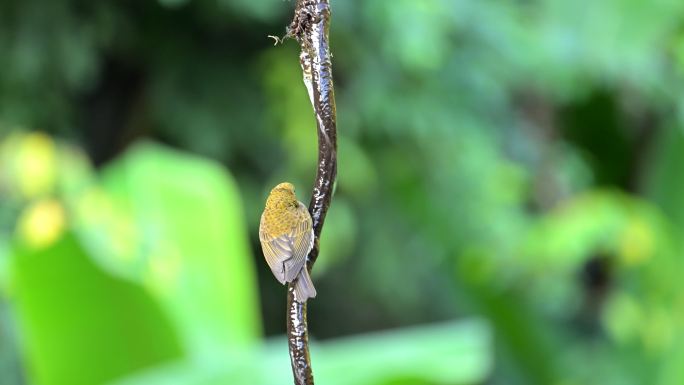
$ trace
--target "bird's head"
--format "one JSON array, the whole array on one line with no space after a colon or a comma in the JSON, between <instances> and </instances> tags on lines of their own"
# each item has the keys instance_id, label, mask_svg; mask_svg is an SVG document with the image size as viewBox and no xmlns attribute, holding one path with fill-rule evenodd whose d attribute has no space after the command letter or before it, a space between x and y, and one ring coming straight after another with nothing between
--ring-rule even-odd
<instances>
[{"instance_id":1,"label":"bird's head","mask_svg":"<svg viewBox=\"0 0 684 385\"><path fill-rule=\"evenodd\" d=\"M295 193L295 189L294 185L288 182L284 182L277 185L272 189L271 193L279 192L284 193L289 193L293 194Z\"/></svg>"},{"instance_id":2,"label":"bird's head","mask_svg":"<svg viewBox=\"0 0 684 385\"><path fill-rule=\"evenodd\" d=\"M290 183L285 182L279 184L272 189L268 197L266 205L268 209L281 209L295 207L297 206L297 201L294 186Z\"/></svg>"}]
</instances>

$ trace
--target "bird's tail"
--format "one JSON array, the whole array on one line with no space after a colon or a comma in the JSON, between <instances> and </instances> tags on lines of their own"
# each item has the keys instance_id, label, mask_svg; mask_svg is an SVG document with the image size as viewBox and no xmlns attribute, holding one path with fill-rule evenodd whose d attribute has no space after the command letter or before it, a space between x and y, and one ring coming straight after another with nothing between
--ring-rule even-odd
<instances>
[{"instance_id":1,"label":"bird's tail","mask_svg":"<svg viewBox=\"0 0 684 385\"><path fill-rule=\"evenodd\" d=\"M295 286L295 301L302 303L307 301L307 299L315 297L317 293L309 274L306 266L303 266L294 284Z\"/></svg>"}]
</instances>

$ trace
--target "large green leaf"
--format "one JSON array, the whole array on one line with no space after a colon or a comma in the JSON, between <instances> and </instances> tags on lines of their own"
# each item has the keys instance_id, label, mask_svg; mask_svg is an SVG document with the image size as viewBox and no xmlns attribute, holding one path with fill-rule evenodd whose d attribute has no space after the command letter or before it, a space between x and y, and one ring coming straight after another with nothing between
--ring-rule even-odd
<instances>
[{"instance_id":1,"label":"large green leaf","mask_svg":"<svg viewBox=\"0 0 684 385\"><path fill-rule=\"evenodd\" d=\"M486 323L480 320L468 320L439 325L423 326L369 334L321 342L312 341L311 352L317 382L329 385L423 384L475 384L483 382L492 368L491 331ZM211 358L201 362L184 361L150 370L117 382L110 385L272 385L290 383L292 374L287 349L287 341L279 338L268 342L263 348L244 352L237 356L228 352L218 352Z\"/></svg>"},{"instance_id":2,"label":"large green leaf","mask_svg":"<svg viewBox=\"0 0 684 385\"><path fill-rule=\"evenodd\" d=\"M101 270L73 236L68 234L52 246L39 250L27 247L17 247L13 256L13 298L31 382L38 385L91 385L101 383L139 368L181 356L181 348L169 319L147 291L134 284L112 276Z\"/></svg>"},{"instance_id":3,"label":"large green leaf","mask_svg":"<svg viewBox=\"0 0 684 385\"><path fill-rule=\"evenodd\" d=\"M147 287L170 313L173 321L190 354L197 355L219 348L227 348L253 343L261 334L255 274L237 187L226 171L216 163L150 143L143 143L135 146L103 172L104 192L91 192L93 199L84 198L86 204L81 214L80 232L91 249L108 252L98 252L99 261L111 271Z\"/></svg>"}]
</instances>

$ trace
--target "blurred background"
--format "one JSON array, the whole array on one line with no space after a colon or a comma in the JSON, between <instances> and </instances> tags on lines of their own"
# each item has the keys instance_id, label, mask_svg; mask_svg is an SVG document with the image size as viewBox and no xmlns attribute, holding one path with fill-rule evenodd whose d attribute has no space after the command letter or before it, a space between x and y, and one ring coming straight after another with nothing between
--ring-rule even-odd
<instances>
[{"instance_id":1,"label":"blurred background","mask_svg":"<svg viewBox=\"0 0 684 385\"><path fill-rule=\"evenodd\" d=\"M317 383L370 385L485 384L683 384L684 376L684 158L684 1L601 1L331 0L333 12L331 35L339 130L339 181L322 237L321 254L313 273L319 296L308 304L313 364ZM308 202L316 166L315 122L301 78L295 41L274 47L267 35L283 35L295 2L279 0L183 0L61 1L0 1L0 385L126 385L291 384L285 337L285 293L262 260L256 229L267 193L278 181L292 181L301 201Z\"/></svg>"}]
</instances>

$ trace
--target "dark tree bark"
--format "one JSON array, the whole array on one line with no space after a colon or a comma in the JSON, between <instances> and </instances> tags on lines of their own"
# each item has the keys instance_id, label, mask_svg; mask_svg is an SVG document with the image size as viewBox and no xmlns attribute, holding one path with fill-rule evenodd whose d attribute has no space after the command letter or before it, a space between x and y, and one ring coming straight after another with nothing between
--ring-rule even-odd
<instances>
[{"instance_id":1,"label":"dark tree bark","mask_svg":"<svg viewBox=\"0 0 684 385\"><path fill-rule=\"evenodd\" d=\"M301 47L300 60L304 81L316 118L318 142L318 166L309 209L313 222L315 241L307 261L307 267L310 271L319 254L319 241L326 214L331 201L337 171L336 130L336 114L328 33L331 14L329 0L297 0L293 21L287 29L287 36L296 39ZM291 283L288 287L288 303L287 326L289 350L295 385L313 385L313 375L309 353L307 317L307 304L294 301L294 287Z\"/></svg>"}]
</instances>

